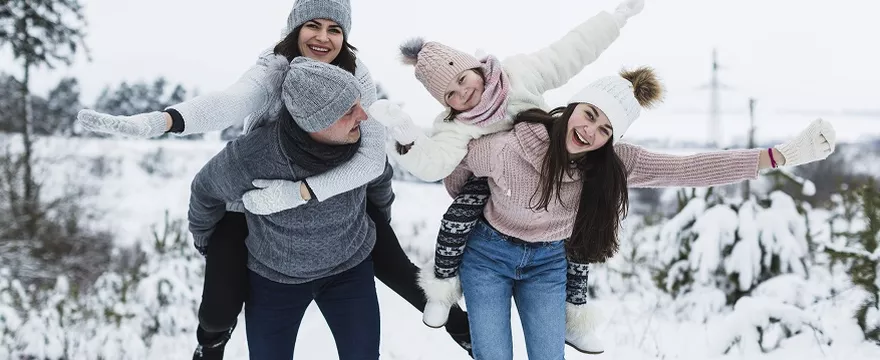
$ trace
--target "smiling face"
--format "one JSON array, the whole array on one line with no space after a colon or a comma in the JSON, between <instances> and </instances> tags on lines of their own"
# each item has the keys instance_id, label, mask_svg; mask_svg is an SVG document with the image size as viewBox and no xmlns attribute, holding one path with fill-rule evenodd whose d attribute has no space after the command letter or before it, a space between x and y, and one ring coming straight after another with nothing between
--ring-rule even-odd
<instances>
[{"instance_id":1,"label":"smiling face","mask_svg":"<svg viewBox=\"0 0 880 360\"><path fill-rule=\"evenodd\" d=\"M582 103L577 105L570 118L568 123L566 141L566 148L570 155L581 155L600 148L606 144L613 135L613 129L611 124L605 113L599 108L587 103Z\"/></svg>"},{"instance_id":2,"label":"smiling face","mask_svg":"<svg viewBox=\"0 0 880 360\"><path fill-rule=\"evenodd\" d=\"M338 56L343 46L344 38L342 29L336 22L326 19L314 19L308 21L301 26L298 39L298 46L301 54L315 60L330 63Z\"/></svg>"},{"instance_id":3,"label":"smiling face","mask_svg":"<svg viewBox=\"0 0 880 360\"><path fill-rule=\"evenodd\" d=\"M363 121L367 120L368 116L358 100L354 104L343 116L329 127L321 131L310 133L311 137L318 142L331 145L343 145L356 143L360 138L360 126Z\"/></svg>"},{"instance_id":4,"label":"smiling face","mask_svg":"<svg viewBox=\"0 0 880 360\"><path fill-rule=\"evenodd\" d=\"M469 69L458 74L447 86L444 97L447 105L455 110L463 112L470 110L477 106L480 102L485 86L485 82L482 76L473 69Z\"/></svg>"}]
</instances>

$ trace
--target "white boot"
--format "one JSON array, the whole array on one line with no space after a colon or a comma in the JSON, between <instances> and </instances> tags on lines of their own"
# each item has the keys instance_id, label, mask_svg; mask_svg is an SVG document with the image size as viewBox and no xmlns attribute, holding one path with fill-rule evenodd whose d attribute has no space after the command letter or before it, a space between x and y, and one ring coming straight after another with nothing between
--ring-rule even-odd
<instances>
[{"instance_id":1,"label":"white boot","mask_svg":"<svg viewBox=\"0 0 880 360\"><path fill-rule=\"evenodd\" d=\"M433 264L420 269L418 284L422 289L426 297L427 301L423 315L423 322L428 326L434 328L439 328L444 326L448 319L450 309L461 299L462 295L460 282L458 276L445 279L439 279L435 277Z\"/></svg>"},{"instance_id":2,"label":"white boot","mask_svg":"<svg viewBox=\"0 0 880 360\"><path fill-rule=\"evenodd\" d=\"M582 353L593 354L600 354L604 352L604 345L597 333L597 329L600 324L604 322L604 317L598 307L589 303L581 305L574 305L566 302L566 343Z\"/></svg>"}]
</instances>

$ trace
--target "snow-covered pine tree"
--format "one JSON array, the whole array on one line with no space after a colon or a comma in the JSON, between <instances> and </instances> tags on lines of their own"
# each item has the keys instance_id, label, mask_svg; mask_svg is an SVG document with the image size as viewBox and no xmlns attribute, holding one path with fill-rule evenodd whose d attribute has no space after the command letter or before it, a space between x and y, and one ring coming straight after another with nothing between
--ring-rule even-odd
<instances>
[{"instance_id":1,"label":"snow-covered pine tree","mask_svg":"<svg viewBox=\"0 0 880 360\"><path fill-rule=\"evenodd\" d=\"M805 262L809 254L807 221L803 209L788 195L780 191L772 191L766 199L759 200L752 198L738 204L714 194L709 188L684 190L680 194L680 212L662 225L657 238L657 255L661 265L654 273L655 284L675 298L674 304L682 316L698 321L708 322L718 314L727 314L720 320L717 348L720 353L737 352L744 353L773 351L786 338L817 329L818 322L801 309L816 296L808 292L784 291L779 289L803 289L808 274ZM797 294L811 298L806 300L791 294ZM755 308L766 309L760 312L753 312ZM764 286L768 281L774 285Z\"/></svg>"},{"instance_id":2,"label":"snow-covered pine tree","mask_svg":"<svg viewBox=\"0 0 880 360\"><path fill-rule=\"evenodd\" d=\"M154 225L152 248L147 251L147 262L141 267L140 278L136 287L137 296L144 306L145 314L143 336L149 345L151 339L156 335L175 337L183 333L193 332L198 321L196 317L202 289L204 260L190 244L184 220L179 219L171 220L166 210L164 224L160 229Z\"/></svg>"},{"instance_id":3,"label":"snow-covered pine tree","mask_svg":"<svg viewBox=\"0 0 880 360\"><path fill-rule=\"evenodd\" d=\"M32 292L32 303L39 306L32 307L27 313L27 318L16 333L17 343L16 349L13 353L13 358L38 359L65 359L72 358L76 348L84 339L81 333L76 331L71 331L74 324L81 323L82 315L78 299L73 292L66 277L58 276L54 287L48 291Z\"/></svg>"},{"instance_id":4,"label":"snow-covered pine tree","mask_svg":"<svg viewBox=\"0 0 880 360\"><path fill-rule=\"evenodd\" d=\"M12 272L7 268L0 268L0 358L5 359L9 359L13 358L13 352L17 343L16 336L24 320L23 316L29 308L28 295L20 281L12 277Z\"/></svg>"},{"instance_id":5,"label":"snow-covered pine tree","mask_svg":"<svg viewBox=\"0 0 880 360\"><path fill-rule=\"evenodd\" d=\"M873 341L880 346L880 191L874 179L870 179L867 185L853 191L849 194L858 205L854 214L850 214L849 222L856 225L834 235L842 241L826 245L825 251L836 261L842 262L847 268L852 284L862 289L865 293L865 299L854 315L867 340Z\"/></svg>"}]
</instances>

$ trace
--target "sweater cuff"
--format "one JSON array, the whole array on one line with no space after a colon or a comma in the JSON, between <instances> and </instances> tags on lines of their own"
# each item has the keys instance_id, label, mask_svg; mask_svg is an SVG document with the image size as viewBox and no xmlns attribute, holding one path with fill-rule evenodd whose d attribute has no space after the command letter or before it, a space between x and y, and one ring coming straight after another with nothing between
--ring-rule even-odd
<instances>
[{"instance_id":1,"label":"sweater cuff","mask_svg":"<svg viewBox=\"0 0 880 360\"><path fill-rule=\"evenodd\" d=\"M164 112L168 113L172 119L172 124L170 129L165 133L173 133L177 134L182 133L185 129L185 123L183 118L181 114L175 109L171 108L167 108Z\"/></svg>"}]
</instances>

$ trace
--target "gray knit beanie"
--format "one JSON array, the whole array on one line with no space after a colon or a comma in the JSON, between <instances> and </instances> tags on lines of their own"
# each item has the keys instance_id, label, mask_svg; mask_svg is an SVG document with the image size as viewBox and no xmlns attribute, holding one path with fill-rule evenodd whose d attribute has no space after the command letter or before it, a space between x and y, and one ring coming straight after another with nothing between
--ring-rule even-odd
<instances>
[{"instance_id":1,"label":"gray knit beanie","mask_svg":"<svg viewBox=\"0 0 880 360\"><path fill-rule=\"evenodd\" d=\"M296 123L307 132L318 132L327 128L341 118L354 104L361 97L357 79L350 73L337 66L314 60L304 56L298 56L290 64L290 68L285 77L282 86L282 99L287 109Z\"/></svg>"},{"instance_id":2,"label":"gray knit beanie","mask_svg":"<svg viewBox=\"0 0 880 360\"><path fill-rule=\"evenodd\" d=\"M287 28L282 37L285 37L297 27L312 19L330 19L337 23L342 29L344 36L349 37L351 25L351 11L350 0L296 0L288 18Z\"/></svg>"}]
</instances>

